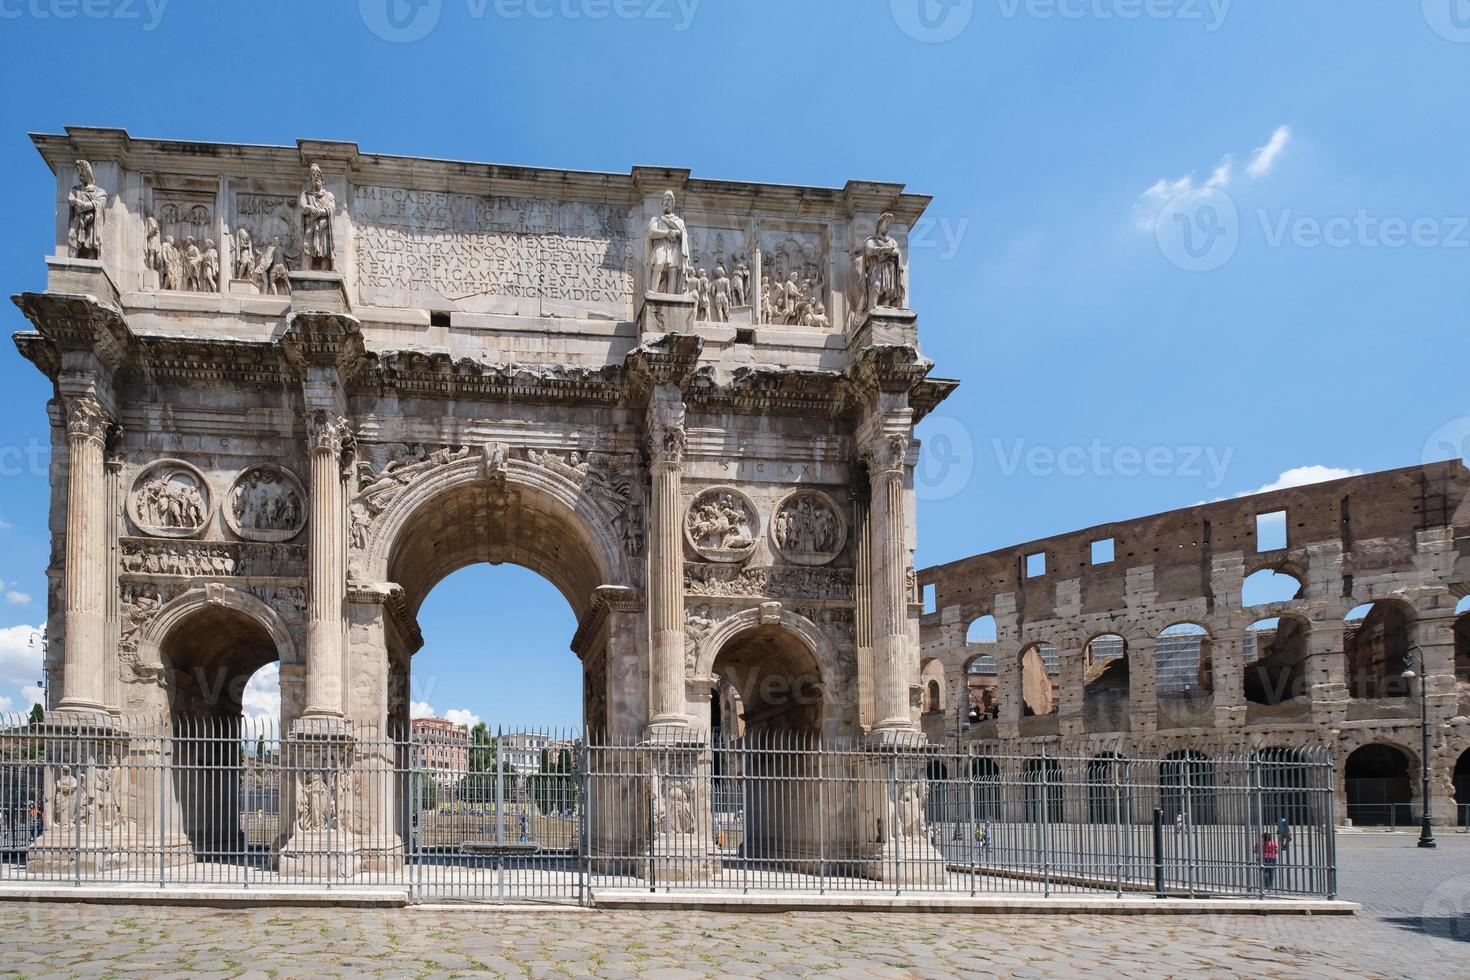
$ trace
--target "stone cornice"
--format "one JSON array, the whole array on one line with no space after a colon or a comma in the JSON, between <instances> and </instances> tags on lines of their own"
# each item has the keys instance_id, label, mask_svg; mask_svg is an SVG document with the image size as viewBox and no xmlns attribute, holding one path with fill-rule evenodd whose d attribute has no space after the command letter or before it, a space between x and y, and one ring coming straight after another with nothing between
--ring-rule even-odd
<instances>
[{"instance_id":1,"label":"stone cornice","mask_svg":"<svg viewBox=\"0 0 1470 980\"><path fill-rule=\"evenodd\" d=\"M552 401L561 400L589 400L616 405L626 392L623 367L611 364L600 368L554 365L490 364L468 357L408 350L368 354L356 379L356 389L363 392L391 392L437 398L455 399Z\"/></svg>"},{"instance_id":2,"label":"stone cornice","mask_svg":"<svg viewBox=\"0 0 1470 980\"><path fill-rule=\"evenodd\" d=\"M861 348L854 352L849 372L853 382L862 389L875 392L912 392L917 385L924 380L933 367L933 362L921 356L915 347L905 345L881 345Z\"/></svg>"},{"instance_id":3,"label":"stone cornice","mask_svg":"<svg viewBox=\"0 0 1470 980\"><path fill-rule=\"evenodd\" d=\"M960 385L959 380L932 378L926 378L914 385L910 392L909 400L913 413L913 420L916 424L933 412L935 408L952 394Z\"/></svg>"},{"instance_id":4,"label":"stone cornice","mask_svg":"<svg viewBox=\"0 0 1470 980\"><path fill-rule=\"evenodd\" d=\"M279 341L284 356L302 374L310 367L337 368L345 382L349 382L365 366L366 354L360 321L347 313L311 311L292 313L288 318L286 331Z\"/></svg>"},{"instance_id":5,"label":"stone cornice","mask_svg":"<svg viewBox=\"0 0 1470 980\"><path fill-rule=\"evenodd\" d=\"M630 204L671 187L699 200L702 208L814 220L842 220L858 212L893 211L901 223L911 225L931 202L929 196L905 193L903 184L854 180L841 188L766 184L692 177L687 169L638 166L624 173L579 171L365 153L353 142L298 139L294 145L276 146L135 138L120 128L66 127L65 134L30 134L33 142L54 173L68 167L77 157L98 161L114 161L131 170L179 175L250 177L303 181L310 162L319 162L328 175L344 175L355 184L379 184L476 195L538 196Z\"/></svg>"},{"instance_id":6,"label":"stone cornice","mask_svg":"<svg viewBox=\"0 0 1470 980\"><path fill-rule=\"evenodd\" d=\"M625 586L603 585L594 590L590 604L583 615L570 645L573 652L580 658L585 658L588 645L602 627L611 612L639 613L644 610L644 596L638 590Z\"/></svg>"},{"instance_id":7,"label":"stone cornice","mask_svg":"<svg viewBox=\"0 0 1470 980\"><path fill-rule=\"evenodd\" d=\"M350 582L347 591L347 600L352 603L362 603L382 606L394 625L407 641L410 654L417 652L423 645L423 636L416 617L410 612L403 588L395 583L362 583Z\"/></svg>"},{"instance_id":8,"label":"stone cornice","mask_svg":"<svg viewBox=\"0 0 1470 980\"><path fill-rule=\"evenodd\" d=\"M636 402L644 402L653 388L668 385L683 389L694 379L699 366L699 359L703 349L703 338L688 334L666 334L649 341L629 352L624 361Z\"/></svg>"},{"instance_id":9,"label":"stone cornice","mask_svg":"<svg viewBox=\"0 0 1470 980\"><path fill-rule=\"evenodd\" d=\"M138 338L121 380L135 383L187 385L196 384L235 384L256 387L274 387L294 384L294 371L276 344L189 338Z\"/></svg>"},{"instance_id":10,"label":"stone cornice","mask_svg":"<svg viewBox=\"0 0 1470 980\"><path fill-rule=\"evenodd\" d=\"M133 337L120 310L100 302L94 296L82 294L27 292L12 297L13 302L36 327L36 331L17 334L15 338L19 351L44 370L53 363L58 371L69 354L92 355L101 369L109 373L116 370L127 356ZM51 351L43 352L36 349L38 344L50 345Z\"/></svg>"},{"instance_id":11,"label":"stone cornice","mask_svg":"<svg viewBox=\"0 0 1470 980\"><path fill-rule=\"evenodd\" d=\"M841 416L847 409L849 400L847 380L840 372L752 366L743 366L733 371L729 384L697 383L690 386L686 399L691 410L706 412L726 411L739 414L776 414L831 418Z\"/></svg>"}]
</instances>

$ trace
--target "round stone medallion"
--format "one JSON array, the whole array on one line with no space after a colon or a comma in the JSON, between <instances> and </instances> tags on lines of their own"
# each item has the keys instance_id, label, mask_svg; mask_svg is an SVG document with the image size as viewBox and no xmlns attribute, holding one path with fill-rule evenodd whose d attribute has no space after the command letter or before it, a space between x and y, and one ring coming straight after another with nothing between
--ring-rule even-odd
<instances>
[{"instance_id":1,"label":"round stone medallion","mask_svg":"<svg viewBox=\"0 0 1470 980\"><path fill-rule=\"evenodd\" d=\"M712 487L698 493L689 506L685 521L685 537L690 547L705 559L718 562L739 562L749 557L755 549L758 530L758 515L755 506L742 494L730 487Z\"/></svg>"},{"instance_id":2,"label":"round stone medallion","mask_svg":"<svg viewBox=\"0 0 1470 980\"><path fill-rule=\"evenodd\" d=\"M301 483L295 475L282 467L271 464L261 464L245 469L235 481L224 504L224 516L232 531L245 540L268 542L282 542L296 537L304 528L306 521L306 495Z\"/></svg>"},{"instance_id":3,"label":"round stone medallion","mask_svg":"<svg viewBox=\"0 0 1470 980\"><path fill-rule=\"evenodd\" d=\"M826 494L817 491L799 490L788 495L778 504L771 521L771 538L775 552L792 563L812 566L825 564L835 559L845 545L847 530L842 512Z\"/></svg>"},{"instance_id":4,"label":"round stone medallion","mask_svg":"<svg viewBox=\"0 0 1470 980\"><path fill-rule=\"evenodd\" d=\"M162 459L149 464L141 470L135 480L127 501L127 510L132 523L143 533L156 536L182 538L195 536L203 530L212 515L213 499L208 482L201 472L189 463L175 459Z\"/></svg>"}]
</instances>

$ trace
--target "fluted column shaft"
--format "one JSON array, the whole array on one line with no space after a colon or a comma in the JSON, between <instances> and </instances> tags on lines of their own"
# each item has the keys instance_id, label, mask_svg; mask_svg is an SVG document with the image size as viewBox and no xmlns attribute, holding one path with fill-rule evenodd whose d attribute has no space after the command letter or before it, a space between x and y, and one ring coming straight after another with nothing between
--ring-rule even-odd
<instances>
[{"instance_id":1,"label":"fluted column shaft","mask_svg":"<svg viewBox=\"0 0 1470 980\"><path fill-rule=\"evenodd\" d=\"M907 569L909 549L905 529L905 498L907 438L899 435L883 436L876 447L867 454L872 491L869 515L873 658L874 730L912 730L914 726L909 705L909 691L913 676L908 630L908 602Z\"/></svg>"},{"instance_id":2,"label":"fluted column shaft","mask_svg":"<svg viewBox=\"0 0 1470 980\"><path fill-rule=\"evenodd\" d=\"M345 500L341 465L344 437L348 435L346 421L323 412L315 412L307 419L310 448L309 529L308 557L309 575L307 639L306 715L340 717L344 714L343 691L343 619L345 596L346 541Z\"/></svg>"},{"instance_id":3,"label":"fluted column shaft","mask_svg":"<svg viewBox=\"0 0 1470 980\"><path fill-rule=\"evenodd\" d=\"M666 458L654 463L652 469L651 543L649 565L649 610L652 648L651 662L650 718L653 725L687 723L684 686L685 621L680 520L682 469L679 460Z\"/></svg>"},{"instance_id":4,"label":"fluted column shaft","mask_svg":"<svg viewBox=\"0 0 1470 980\"><path fill-rule=\"evenodd\" d=\"M108 583L113 572L107 561L109 527L104 459L109 419L96 399L80 396L68 402L68 486L64 580L65 586L63 696L58 708L97 709L105 708L105 665L104 634Z\"/></svg>"}]
</instances>

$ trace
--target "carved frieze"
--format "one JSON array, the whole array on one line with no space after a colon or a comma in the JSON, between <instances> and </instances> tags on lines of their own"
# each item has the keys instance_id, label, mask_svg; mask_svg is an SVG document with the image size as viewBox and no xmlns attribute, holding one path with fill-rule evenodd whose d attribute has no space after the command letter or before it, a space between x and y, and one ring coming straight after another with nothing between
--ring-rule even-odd
<instances>
[{"instance_id":1,"label":"carved frieze","mask_svg":"<svg viewBox=\"0 0 1470 980\"><path fill-rule=\"evenodd\" d=\"M208 523L212 514L213 498L208 482L201 472L189 463L175 459L161 459L143 468L136 477L127 501L127 512L132 522L142 533L163 537L184 538L198 535Z\"/></svg>"},{"instance_id":2,"label":"carved frieze","mask_svg":"<svg viewBox=\"0 0 1470 980\"><path fill-rule=\"evenodd\" d=\"M852 570L816 567L782 566L742 567L726 564L685 563L685 592L694 597L767 598L851 601L853 585Z\"/></svg>"},{"instance_id":3,"label":"carved frieze","mask_svg":"<svg viewBox=\"0 0 1470 980\"><path fill-rule=\"evenodd\" d=\"M771 538L775 551L785 559L799 565L824 565L838 556L846 541L846 523L841 511L826 494L817 491L799 490L787 496L778 505L771 520Z\"/></svg>"},{"instance_id":4,"label":"carved frieze","mask_svg":"<svg viewBox=\"0 0 1470 980\"><path fill-rule=\"evenodd\" d=\"M144 538L123 538L121 544L121 569L124 574L144 576L227 577L299 577L305 574L306 549L302 546L241 542L167 542Z\"/></svg>"},{"instance_id":5,"label":"carved frieze","mask_svg":"<svg viewBox=\"0 0 1470 980\"><path fill-rule=\"evenodd\" d=\"M232 249L231 275L234 279L251 283L260 294L289 294L289 273L302 267L304 250L297 213L297 199L283 194L247 193L235 194L233 231L229 233Z\"/></svg>"},{"instance_id":6,"label":"carved frieze","mask_svg":"<svg viewBox=\"0 0 1470 980\"><path fill-rule=\"evenodd\" d=\"M245 469L231 487L224 509L225 519L233 532L250 541L281 542L295 538L303 529L307 519L306 494L298 478L288 470L273 464L262 464Z\"/></svg>"},{"instance_id":7,"label":"carved frieze","mask_svg":"<svg viewBox=\"0 0 1470 980\"><path fill-rule=\"evenodd\" d=\"M144 247L143 264L146 287L168 291L213 292L219 290L220 254L213 237L215 225L214 206L214 190L196 189L157 189L153 192L154 204L153 212L144 218Z\"/></svg>"},{"instance_id":8,"label":"carved frieze","mask_svg":"<svg viewBox=\"0 0 1470 980\"><path fill-rule=\"evenodd\" d=\"M686 540L693 551L710 561L734 563L747 559L755 550L759 519L755 505L740 492L730 487L711 487L697 494L687 509L684 526Z\"/></svg>"},{"instance_id":9,"label":"carved frieze","mask_svg":"<svg viewBox=\"0 0 1470 980\"><path fill-rule=\"evenodd\" d=\"M378 186L357 186L352 201L359 293L365 305L440 308L447 303L476 312L509 312L546 310L574 315L596 312L619 317L629 317L632 297L632 243L627 206L533 198L471 195Z\"/></svg>"}]
</instances>

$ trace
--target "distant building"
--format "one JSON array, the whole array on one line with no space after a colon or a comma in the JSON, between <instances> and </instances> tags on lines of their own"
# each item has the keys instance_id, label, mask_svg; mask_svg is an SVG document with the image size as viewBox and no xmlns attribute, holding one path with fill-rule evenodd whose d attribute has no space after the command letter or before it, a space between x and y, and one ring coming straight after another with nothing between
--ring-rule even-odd
<instances>
[{"instance_id":1,"label":"distant building","mask_svg":"<svg viewBox=\"0 0 1470 980\"><path fill-rule=\"evenodd\" d=\"M500 737L498 744L501 755L504 760L504 770L524 775L541 771L543 755L552 745L554 740L548 735L536 733L513 733Z\"/></svg>"},{"instance_id":2,"label":"distant building","mask_svg":"<svg viewBox=\"0 0 1470 980\"><path fill-rule=\"evenodd\" d=\"M469 752L469 734L466 728L456 725L445 719L430 717L413 719L412 724L412 739L416 748L418 769L433 772L436 783L449 784L463 777L468 772Z\"/></svg>"}]
</instances>

